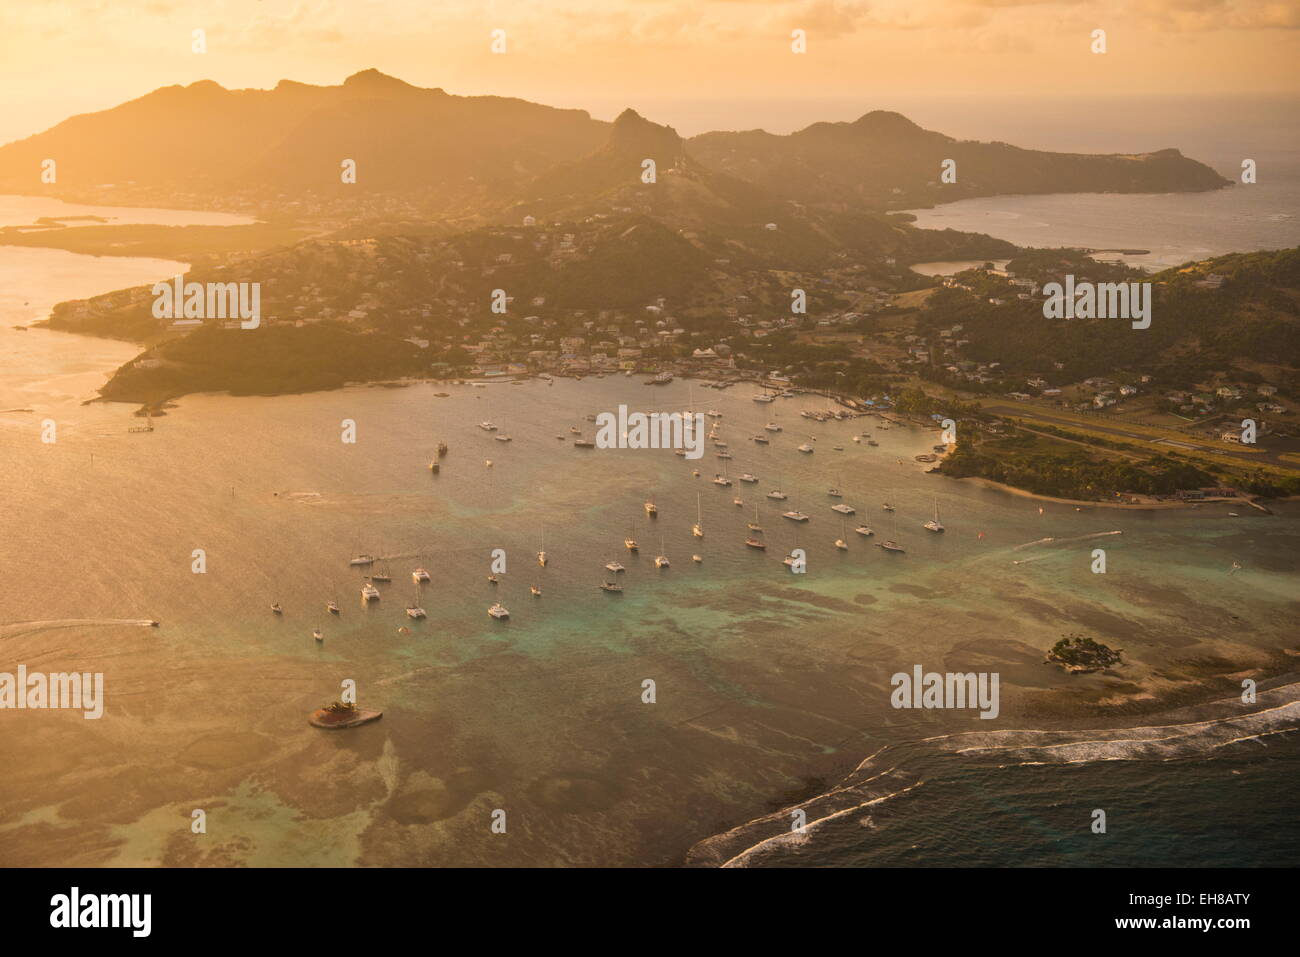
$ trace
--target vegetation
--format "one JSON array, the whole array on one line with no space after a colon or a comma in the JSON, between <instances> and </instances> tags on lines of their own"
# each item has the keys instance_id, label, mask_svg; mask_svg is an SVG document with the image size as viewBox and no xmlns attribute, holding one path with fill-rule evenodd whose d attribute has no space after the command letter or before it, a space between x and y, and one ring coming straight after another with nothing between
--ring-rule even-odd
<instances>
[{"instance_id":1,"label":"vegetation","mask_svg":"<svg viewBox=\"0 0 1300 957\"><path fill-rule=\"evenodd\" d=\"M1067 671L1078 673L1088 673L1103 670L1117 664L1122 664L1122 649L1114 649L1089 637L1075 634L1063 637L1050 649L1046 660L1062 665Z\"/></svg>"},{"instance_id":2,"label":"vegetation","mask_svg":"<svg viewBox=\"0 0 1300 957\"><path fill-rule=\"evenodd\" d=\"M1043 495L1081 500L1099 501L1114 498L1117 494L1170 495L1179 490L1204 487L1216 483L1215 475L1169 455L1155 454L1141 460L1101 456L1088 448L1023 432L1004 437L972 439L967 429L966 436L940 465L942 473L956 478L977 476Z\"/></svg>"},{"instance_id":3,"label":"vegetation","mask_svg":"<svg viewBox=\"0 0 1300 957\"><path fill-rule=\"evenodd\" d=\"M248 330L201 326L190 334L164 343L143 357L147 364L132 363L120 368L101 392L106 400L151 402L192 392L227 391L236 395L271 395L337 389L349 381L375 380L425 373L430 356L408 343L374 334L359 333L341 323L321 323L302 326L274 326ZM162 362L154 368L148 360Z\"/></svg>"}]
</instances>

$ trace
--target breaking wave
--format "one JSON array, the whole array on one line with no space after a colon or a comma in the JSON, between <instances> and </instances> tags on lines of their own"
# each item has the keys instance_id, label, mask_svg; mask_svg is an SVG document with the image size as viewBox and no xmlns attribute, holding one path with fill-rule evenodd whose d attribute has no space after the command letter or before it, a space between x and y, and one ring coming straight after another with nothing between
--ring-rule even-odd
<instances>
[{"instance_id":1,"label":"breaking wave","mask_svg":"<svg viewBox=\"0 0 1300 957\"><path fill-rule=\"evenodd\" d=\"M839 785L812 798L758 818L697 843L687 854L687 863L700 866L741 867L780 861L782 853L808 845L823 827L857 812L904 796L926 783L920 772L907 769L901 762L919 765L936 756L959 756L965 760L994 759L996 768L1109 761L1169 761L1196 755L1207 756L1227 746L1300 729L1300 683L1292 683L1260 693L1248 712L1232 713L1244 707L1236 697L1213 703L1220 716L1203 720L1119 729L1072 731L1030 729L952 733L884 747L865 758ZM795 829L796 812L803 812L803 829Z\"/></svg>"}]
</instances>

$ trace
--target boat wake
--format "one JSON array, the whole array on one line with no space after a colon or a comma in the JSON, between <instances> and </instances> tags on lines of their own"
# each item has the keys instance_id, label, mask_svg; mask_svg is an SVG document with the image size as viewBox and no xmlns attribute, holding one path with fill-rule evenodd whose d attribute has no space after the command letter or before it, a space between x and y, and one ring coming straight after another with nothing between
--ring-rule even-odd
<instances>
[{"instance_id":1,"label":"boat wake","mask_svg":"<svg viewBox=\"0 0 1300 957\"><path fill-rule=\"evenodd\" d=\"M153 627L154 621L150 619L61 619L53 620L4 623L0 623L0 639L14 638L40 632L67 628L103 626L124 626Z\"/></svg>"},{"instance_id":2,"label":"boat wake","mask_svg":"<svg viewBox=\"0 0 1300 957\"><path fill-rule=\"evenodd\" d=\"M1121 529L1065 538L1047 537L1016 546L1011 550L1018 551L1040 545L1051 544L1065 544L1097 538L1124 534Z\"/></svg>"},{"instance_id":3,"label":"boat wake","mask_svg":"<svg viewBox=\"0 0 1300 957\"><path fill-rule=\"evenodd\" d=\"M1268 736L1300 730L1300 682L1259 693L1257 702L1245 707L1237 698L1224 699L1211 705L1221 716L1209 719L1143 727L1080 731L1018 730L962 732L886 746L864 759L839 785L808 800L758 818L697 843L687 854L687 864L699 866L737 867L786 863L781 857L807 845L820 830L872 806L904 796L925 783L922 773L900 766L900 759L912 764L934 767L934 758L955 757L967 763L991 758L994 768L1107 761L1167 761L1194 756L1208 756L1230 745L1254 740L1262 745Z\"/></svg>"}]
</instances>

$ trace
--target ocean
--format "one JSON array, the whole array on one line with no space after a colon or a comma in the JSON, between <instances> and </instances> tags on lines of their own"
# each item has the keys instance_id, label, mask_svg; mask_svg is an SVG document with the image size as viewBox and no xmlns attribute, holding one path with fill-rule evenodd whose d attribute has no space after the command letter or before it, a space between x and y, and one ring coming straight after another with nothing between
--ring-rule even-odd
<instances>
[{"instance_id":1,"label":"ocean","mask_svg":"<svg viewBox=\"0 0 1300 957\"><path fill-rule=\"evenodd\" d=\"M1293 689L1283 689L1266 726L1230 724L1208 701L1232 695L1244 676L1287 673L1294 637L1300 507L1282 502L1271 515L1219 506L1160 512L1055 505L929 474L913 457L939 441L937 431L867 419L817 424L797 413L828 406L816 395L757 405L744 385L721 392L681 381L657 388L623 376L519 385L368 387L277 398L190 395L142 435L128 406L82 403L133 347L12 325L20 307L8 299L0 339L0 452L6 463L1 527L0 670L99 671L106 677L105 716L89 721L70 711L7 711L0 746L0 862L81 865L672 865L705 860L717 834L742 864L841 865L1216 863L1242 851L1267 864L1296 843ZM641 410L712 410L734 459L691 462L664 450L577 450L567 429L622 403ZM984 721L972 710L897 710L890 705L891 674L922 668L1001 675L999 717ZM1057 762L1029 750L1047 732L1074 742L1159 723L1172 708L1202 707L1175 751L1117 745ZM805 800L815 812L863 762L872 803L749 853L768 813ZM1042 662L1046 647L1077 631L1126 650L1118 676L1067 676ZM346 680L384 719L349 733L310 728L307 713L338 697ZM52 257L9 275L25 303L63 298ZM380 602L362 606L356 551L375 552L393 573ZM1014 760L965 756L945 743L966 733L1006 732ZM100 277L107 287L169 276L175 264L131 261ZM416 564L434 576L419 596L430 618L414 624L404 616ZM621 596L599 591L611 559L627 564ZM768 551L743 546L757 503ZM807 573L792 575L780 561L795 546L807 552ZM826 490L834 484L858 513L842 523ZM784 426L766 447L749 441L769 420ZM426 469L439 440L451 446L438 476ZM1089 833L1090 814L1108 809L1109 835ZM948 530L939 536L920 528L938 507ZM486 580L498 548L507 562L497 586ZM1107 574L1089 571L1096 547L1109 553ZM813 516L798 526L778 514L794 506ZM871 544L888 535L907 548L895 555ZM485 419L513 438L505 444L477 427ZM206 812L207 834L191 833L193 810ZM495 600L510 608L508 622L486 616ZM56 442L40 441L46 419L57 425ZM723 489L709 480L725 468L734 485ZM642 545L631 557L621 543L631 533ZM691 537L698 506L705 537Z\"/></svg>"}]
</instances>

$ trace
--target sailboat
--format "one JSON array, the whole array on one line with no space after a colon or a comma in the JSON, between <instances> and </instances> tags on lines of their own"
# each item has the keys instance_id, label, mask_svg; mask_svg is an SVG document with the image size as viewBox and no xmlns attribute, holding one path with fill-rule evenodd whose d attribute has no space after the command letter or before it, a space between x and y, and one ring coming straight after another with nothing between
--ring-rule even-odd
<instances>
[{"instance_id":1,"label":"sailboat","mask_svg":"<svg viewBox=\"0 0 1300 957\"><path fill-rule=\"evenodd\" d=\"M841 535L834 543L835 547L840 550L847 550L848 548L847 542L845 536L846 534L844 521L842 521Z\"/></svg>"},{"instance_id":2,"label":"sailboat","mask_svg":"<svg viewBox=\"0 0 1300 957\"><path fill-rule=\"evenodd\" d=\"M798 522L805 522L809 520L809 516L801 511L797 508L782 513L784 517L790 520Z\"/></svg>"},{"instance_id":3,"label":"sailboat","mask_svg":"<svg viewBox=\"0 0 1300 957\"><path fill-rule=\"evenodd\" d=\"M313 630L313 637L315 641L319 642L323 642L323 635L322 631L319 627Z\"/></svg>"},{"instance_id":4,"label":"sailboat","mask_svg":"<svg viewBox=\"0 0 1300 957\"><path fill-rule=\"evenodd\" d=\"M544 528L542 532L541 548L537 554L537 559L539 566L546 567L548 559L547 558L547 554L544 547Z\"/></svg>"},{"instance_id":5,"label":"sailboat","mask_svg":"<svg viewBox=\"0 0 1300 957\"><path fill-rule=\"evenodd\" d=\"M661 547L660 554L655 559L655 568L665 568L670 566L669 560L664 553L664 540L661 535Z\"/></svg>"},{"instance_id":6,"label":"sailboat","mask_svg":"<svg viewBox=\"0 0 1300 957\"><path fill-rule=\"evenodd\" d=\"M638 550L638 544L635 538L635 521L633 521L630 535L624 542L626 548L630 551L634 552Z\"/></svg>"},{"instance_id":7,"label":"sailboat","mask_svg":"<svg viewBox=\"0 0 1300 957\"><path fill-rule=\"evenodd\" d=\"M349 562L350 566L368 566L374 563L376 559L373 555L360 551L360 540L358 535L358 544L357 551Z\"/></svg>"},{"instance_id":8,"label":"sailboat","mask_svg":"<svg viewBox=\"0 0 1300 957\"><path fill-rule=\"evenodd\" d=\"M896 542L896 534L897 520L895 515L893 522L893 537L891 539L875 543L879 547L887 551L900 553L904 552L904 548Z\"/></svg>"},{"instance_id":9,"label":"sailboat","mask_svg":"<svg viewBox=\"0 0 1300 957\"><path fill-rule=\"evenodd\" d=\"M794 554L798 549L798 534L796 530L795 537L795 543L791 553L783 559L783 564L794 570L801 560Z\"/></svg>"},{"instance_id":10,"label":"sailboat","mask_svg":"<svg viewBox=\"0 0 1300 957\"><path fill-rule=\"evenodd\" d=\"M488 610L488 615L499 620L507 619L509 616L509 612L503 604L496 602Z\"/></svg>"},{"instance_id":11,"label":"sailboat","mask_svg":"<svg viewBox=\"0 0 1300 957\"><path fill-rule=\"evenodd\" d=\"M530 587L531 594L535 597L540 597L542 593L540 587L533 583Z\"/></svg>"},{"instance_id":12,"label":"sailboat","mask_svg":"<svg viewBox=\"0 0 1300 957\"><path fill-rule=\"evenodd\" d=\"M387 561L383 561L377 571L372 572L370 579L372 582L385 583L391 582L391 575Z\"/></svg>"},{"instance_id":13,"label":"sailboat","mask_svg":"<svg viewBox=\"0 0 1300 957\"><path fill-rule=\"evenodd\" d=\"M657 507L652 499L647 499L644 505L644 509L648 517L652 518L657 517Z\"/></svg>"},{"instance_id":14,"label":"sailboat","mask_svg":"<svg viewBox=\"0 0 1300 957\"><path fill-rule=\"evenodd\" d=\"M625 571L625 567L621 562L615 561L609 561L605 566L609 571L617 573Z\"/></svg>"},{"instance_id":15,"label":"sailboat","mask_svg":"<svg viewBox=\"0 0 1300 957\"><path fill-rule=\"evenodd\" d=\"M934 516L932 520L926 522L923 527L932 532L940 533L944 531L944 527L940 521L937 500L937 496L934 501Z\"/></svg>"},{"instance_id":16,"label":"sailboat","mask_svg":"<svg viewBox=\"0 0 1300 957\"><path fill-rule=\"evenodd\" d=\"M697 522L693 525L692 532L694 537L702 538L704 534L702 527L702 521L700 499L699 493L697 493Z\"/></svg>"},{"instance_id":17,"label":"sailboat","mask_svg":"<svg viewBox=\"0 0 1300 957\"><path fill-rule=\"evenodd\" d=\"M747 523L748 529L752 531L762 531L762 527L759 523L759 506L757 502L755 505L755 512L754 521Z\"/></svg>"},{"instance_id":18,"label":"sailboat","mask_svg":"<svg viewBox=\"0 0 1300 957\"><path fill-rule=\"evenodd\" d=\"M412 604L409 604L406 609L406 615L413 620L418 620L426 618L426 613L421 604L420 597L420 589L418 585L416 587L416 596Z\"/></svg>"},{"instance_id":19,"label":"sailboat","mask_svg":"<svg viewBox=\"0 0 1300 957\"><path fill-rule=\"evenodd\" d=\"M279 602L273 602L271 605L271 611L277 615L281 615L283 612L282 608Z\"/></svg>"},{"instance_id":20,"label":"sailboat","mask_svg":"<svg viewBox=\"0 0 1300 957\"><path fill-rule=\"evenodd\" d=\"M367 602L379 600L381 596L377 588L371 582L365 582L362 587L361 594L363 601Z\"/></svg>"}]
</instances>

